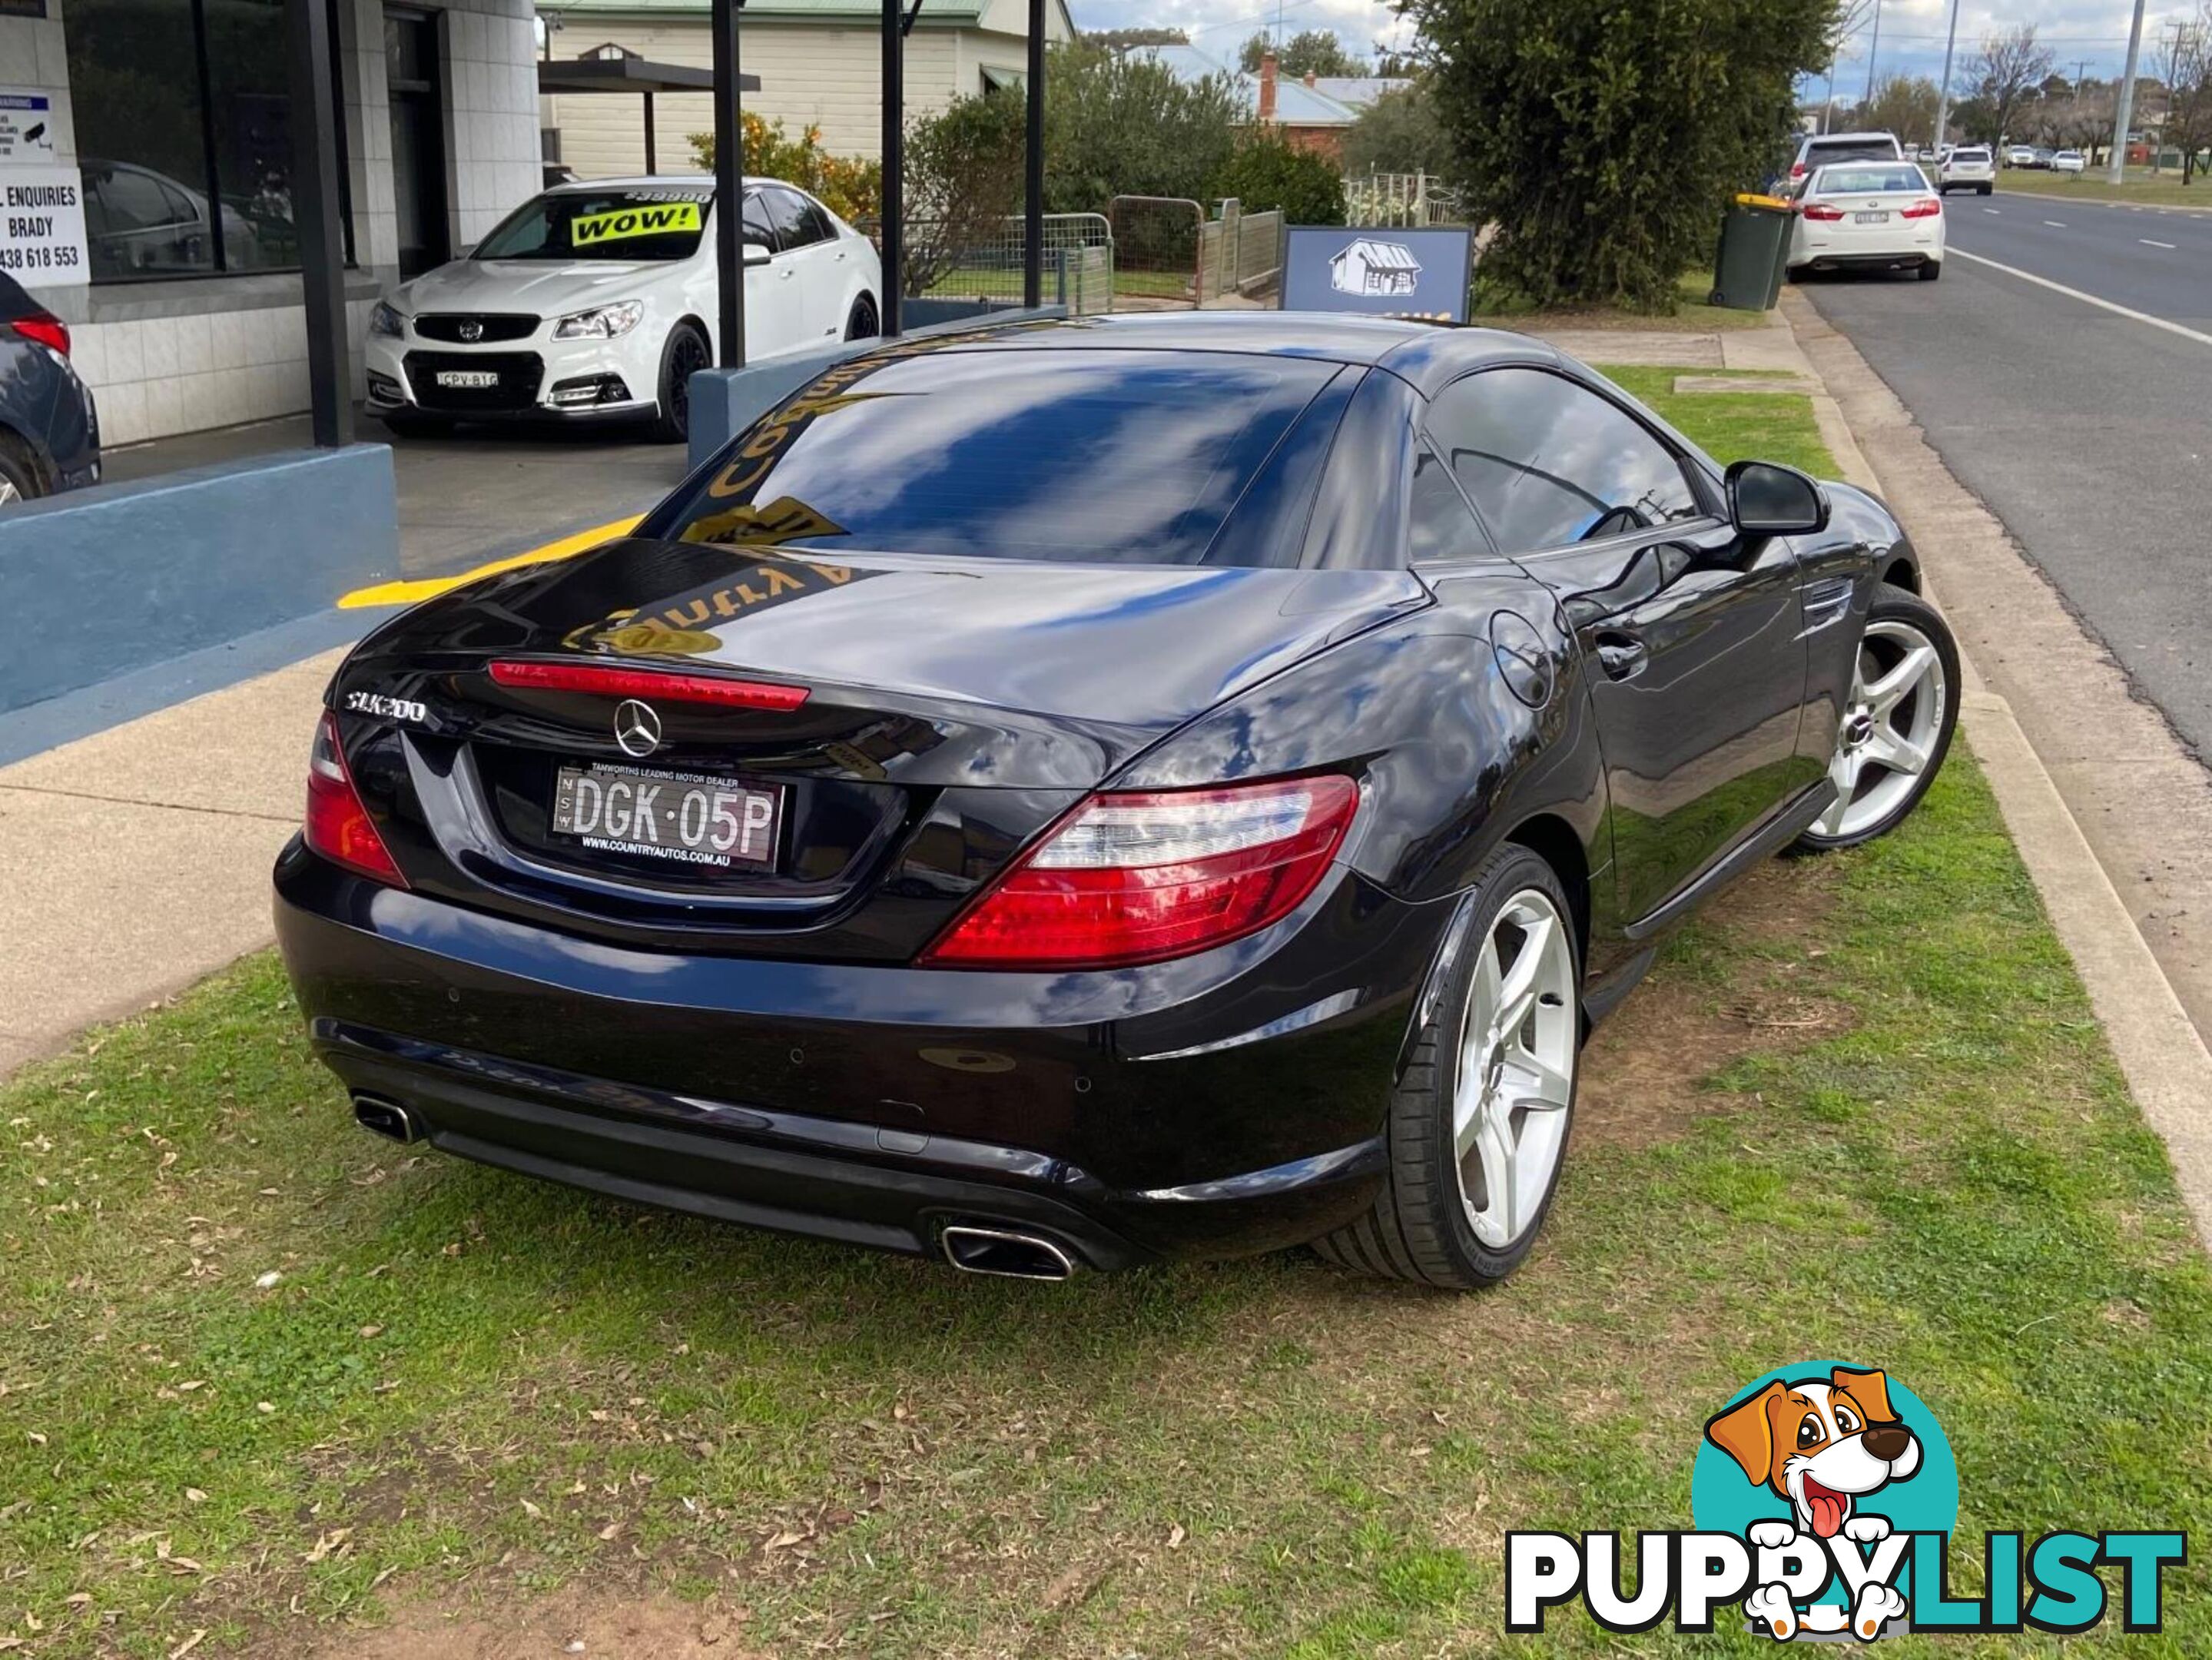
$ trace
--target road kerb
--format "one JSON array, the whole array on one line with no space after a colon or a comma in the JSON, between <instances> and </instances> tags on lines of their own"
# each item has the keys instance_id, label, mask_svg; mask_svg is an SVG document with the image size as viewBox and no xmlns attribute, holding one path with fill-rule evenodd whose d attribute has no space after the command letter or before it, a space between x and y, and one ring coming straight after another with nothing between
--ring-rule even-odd
<instances>
[{"instance_id":1,"label":"road kerb","mask_svg":"<svg viewBox=\"0 0 2212 1660\"><path fill-rule=\"evenodd\" d=\"M1962 641L1962 726L2057 934L2077 969L2134 1100L2165 1143L2202 1242L2212 1242L2212 1053L2006 698L1991 690ZM1813 398L1817 425L1846 482L1879 490L1881 478L1852 434L1837 400L1824 392ZM1942 598L1931 575L1927 597L1941 609Z\"/></svg>"},{"instance_id":2,"label":"road kerb","mask_svg":"<svg viewBox=\"0 0 2212 1660\"><path fill-rule=\"evenodd\" d=\"M2166 1145L2182 1195L2194 1218L2201 1241L2212 1241L2212 1056L2005 700L1984 690L1963 696L1961 714L1966 734L2056 931L2076 966L2135 1101Z\"/></svg>"}]
</instances>

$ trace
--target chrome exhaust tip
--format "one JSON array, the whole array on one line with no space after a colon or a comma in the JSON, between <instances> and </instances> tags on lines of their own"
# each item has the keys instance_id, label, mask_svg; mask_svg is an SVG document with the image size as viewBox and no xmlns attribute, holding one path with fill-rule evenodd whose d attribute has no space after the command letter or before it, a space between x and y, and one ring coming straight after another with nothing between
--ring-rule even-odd
<instances>
[{"instance_id":1,"label":"chrome exhaust tip","mask_svg":"<svg viewBox=\"0 0 2212 1660\"><path fill-rule=\"evenodd\" d=\"M1075 1273L1075 1262L1065 1249L1047 1238L1026 1233L969 1225L951 1225L942 1229L939 1245L951 1265L962 1272L1048 1281L1066 1280Z\"/></svg>"},{"instance_id":2,"label":"chrome exhaust tip","mask_svg":"<svg viewBox=\"0 0 2212 1660\"><path fill-rule=\"evenodd\" d=\"M384 1138L404 1144L425 1139L428 1132L419 1119L403 1105L387 1099L365 1094L356 1094L352 1098L355 1119L361 1127Z\"/></svg>"}]
</instances>

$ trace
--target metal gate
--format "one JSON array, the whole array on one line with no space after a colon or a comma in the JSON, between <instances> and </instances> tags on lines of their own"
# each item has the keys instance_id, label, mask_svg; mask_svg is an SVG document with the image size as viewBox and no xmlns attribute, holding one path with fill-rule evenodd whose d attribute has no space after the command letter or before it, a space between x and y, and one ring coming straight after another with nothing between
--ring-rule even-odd
<instances>
[{"instance_id":1,"label":"metal gate","mask_svg":"<svg viewBox=\"0 0 2212 1660\"><path fill-rule=\"evenodd\" d=\"M1198 306L1204 297L1202 271L1207 222L1201 204L1191 199L1126 195L1112 198L1108 211L1116 264L1113 279L1116 310L1160 309Z\"/></svg>"}]
</instances>

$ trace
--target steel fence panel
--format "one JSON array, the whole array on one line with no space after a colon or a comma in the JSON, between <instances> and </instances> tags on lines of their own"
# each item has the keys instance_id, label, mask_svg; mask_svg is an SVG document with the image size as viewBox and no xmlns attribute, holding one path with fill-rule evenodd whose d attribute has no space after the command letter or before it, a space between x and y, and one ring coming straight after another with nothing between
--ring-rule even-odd
<instances>
[{"instance_id":1,"label":"steel fence panel","mask_svg":"<svg viewBox=\"0 0 2212 1660\"><path fill-rule=\"evenodd\" d=\"M1107 210L1115 257L1113 285L1116 309L1139 309L1194 306L1201 302L1204 289L1206 215L1199 203L1191 199L1123 195L1114 198Z\"/></svg>"},{"instance_id":2,"label":"steel fence panel","mask_svg":"<svg viewBox=\"0 0 2212 1660\"><path fill-rule=\"evenodd\" d=\"M1097 212L1044 215L1042 259L1043 298L1061 301L1080 314L1110 309L1115 265L1114 234L1106 216ZM1019 305L1024 296L1025 230L1022 216L1010 216L969 246L946 251L926 298L975 298ZM933 222L909 222L906 230L908 247L935 247L942 240ZM874 239L880 223L872 219L857 222L856 227Z\"/></svg>"}]
</instances>

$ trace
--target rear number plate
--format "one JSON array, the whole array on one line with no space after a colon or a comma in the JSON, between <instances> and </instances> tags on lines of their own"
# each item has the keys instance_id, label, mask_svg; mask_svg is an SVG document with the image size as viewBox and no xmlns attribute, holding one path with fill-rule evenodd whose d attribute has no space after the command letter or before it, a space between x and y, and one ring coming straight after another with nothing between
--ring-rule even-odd
<instances>
[{"instance_id":1,"label":"rear number plate","mask_svg":"<svg viewBox=\"0 0 2212 1660\"><path fill-rule=\"evenodd\" d=\"M500 379L497 372L449 370L436 372L434 377L435 385L447 388L490 389L498 386Z\"/></svg>"},{"instance_id":2,"label":"rear number plate","mask_svg":"<svg viewBox=\"0 0 2212 1660\"><path fill-rule=\"evenodd\" d=\"M577 837L587 847L682 864L726 868L733 865L769 866L775 862L784 795L780 787L745 785L703 775L597 765L590 769L559 769L550 828L557 834Z\"/></svg>"},{"instance_id":3,"label":"rear number plate","mask_svg":"<svg viewBox=\"0 0 2212 1660\"><path fill-rule=\"evenodd\" d=\"M1854 222L1860 224L1887 223L1890 215L1887 210L1880 211L1856 211L1853 216Z\"/></svg>"}]
</instances>

